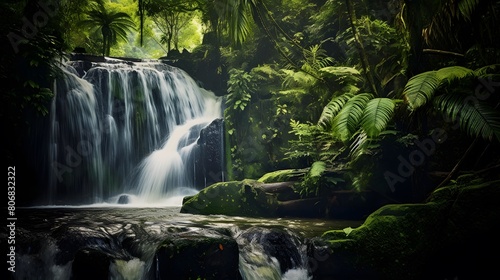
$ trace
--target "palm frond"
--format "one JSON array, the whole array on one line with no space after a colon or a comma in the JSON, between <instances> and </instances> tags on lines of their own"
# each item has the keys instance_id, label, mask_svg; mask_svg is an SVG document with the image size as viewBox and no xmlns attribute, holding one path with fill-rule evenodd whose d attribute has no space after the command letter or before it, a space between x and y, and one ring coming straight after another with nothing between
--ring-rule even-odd
<instances>
[{"instance_id":1,"label":"palm frond","mask_svg":"<svg viewBox=\"0 0 500 280\"><path fill-rule=\"evenodd\" d=\"M437 76L436 71L428 71L416 75L409 79L402 93L411 110L414 110L424 105L433 98L435 91L440 84L440 80Z\"/></svg>"},{"instance_id":2,"label":"palm frond","mask_svg":"<svg viewBox=\"0 0 500 280\"><path fill-rule=\"evenodd\" d=\"M465 131L468 135L485 139L490 141L494 139L500 140L500 112L483 102L479 102L477 99L467 98L471 95L463 94L450 94L452 93L439 96L434 99L434 104L436 108L444 113L453 121L457 121L461 129Z\"/></svg>"},{"instance_id":3,"label":"palm frond","mask_svg":"<svg viewBox=\"0 0 500 280\"><path fill-rule=\"evenodd\" d=\"M343 141L347 140L359 129L359 125L362 118L365 107L369 100L373 99L373 95L369 93L361 93L349 99L342 109L335 117L332 122L332 128L333 132L337 137Z\"/></svg>"},{"instance_id":4,"label":"palm frond","mask_svg":"<svg viewBox=\"0 0 500 280\"><path fill-rule=\"evenodd\" d=\"M251 32L251 25L253 21L253 17L251 12L251 8L254 2L251 1L224 0L226 1L221 1L222 4L217 5L221 8L222 19L227 23L227 27L229 36L234 44L239 45L243 43Z\"/></svg>"},{"instance_id":5,"label":"palm frond","mask_svg":"<svg viewBox=\"0 0 500 280\"><path fill-rule=\"evenodd\" d=\"M366 106L361 120L361 124L362 128L368 137L373 138L378 136L384 130L385 130L388 124L391 120L394 112L395 105L394 100L387 98L374 98L368 102Z\"/></svg>"}]
</instances>

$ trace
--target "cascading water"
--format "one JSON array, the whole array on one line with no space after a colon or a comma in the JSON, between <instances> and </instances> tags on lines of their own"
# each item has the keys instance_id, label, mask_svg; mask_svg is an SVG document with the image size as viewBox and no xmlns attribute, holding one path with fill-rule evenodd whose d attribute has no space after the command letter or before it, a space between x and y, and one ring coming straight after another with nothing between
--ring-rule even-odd
<instances>
[{"instance_id":1,"label":"cascading water","mask_svg":"<svg viewBox=\"0 0 500 280\"><path fill-rule=\"evenodd\" d=\"M309 250L314 244L310 238L319 234L327 229L343 228L346 224L332 222L322 223L312 220L277 219L271 220L211 215L205 216L178 214L178 207L148 208L43 208L36 209L19 209L18 216L17 230L22 233L16 238L16 273L10 279L49 279L72 280L86 279L139 280L183 279L280 280L307 280L314 279L315 266L327 260L329 253L317 254Z\"/></svg>"},{"instance_id":2,"label":"cascading water","mask_svg":"<svg viewBox=\"0 0 500 280\"><path fill-rule=\"evenodd\" d=\"M51 127L49 153L50 169L48 198L50 204L75 204L102 203L125 192L130 194L131 202L138 201L146 203L155 202L173 195L182 195L181 190L193 190L193 164L188 160L193 160L189 153L202 129L215 119L221 118L221 100L212 93L197 86L196 82L182 70L160 63L147 62L135 63L125 63L95 63L81 78L73 67L65 68L63 77L56 82L56 93L51 109Z\"/></svg>"},{"instance_id":3,"label":"cascading water","mask_svg":"<svg viewBox=\"0 0 500 280\"><path fill-rule=\"evenodd\" d=\"M239 256L239 270L244 280L276 279L277 280L307 280L311 279L308 269L308 258L306 252L306 246L292 233L287 231L264 229L266 228L252 228L245 230L240 230L236 228L234 232L234 236L239 246L240 251Z\"/></svg>"},{"instance_id":4,"label":"cascading water","mask_svg":"<svg viewBox=\"0 0 500 280\"><path fill-rule=\"evenodd\" d=\"M310 265L328 260L328 256L316 254L315 246L309 238L320 234L329 228L345 228L337 222L287 219L264 219L215 215L200 216L180 213L179 198L224 177L221 159L221 168L217 169L214 159L223 157L223 126L221 100L212 93L200 88L184 71L159 63L95 63L84 72L81 67L67 67L55 84L56 93L51 106L48 158L50 163L48 201L50 205L30 208L16 208L15 229L0 231L1 237L15 236L15 249L9 249L16 254L8 257L13 271L8 279L60 279L65 280L94 279L132 280L187 279L242 279L313 280L315 268ZM121 203L135 204L136 207L120 207Z\"/></svg>"}]
</instances>

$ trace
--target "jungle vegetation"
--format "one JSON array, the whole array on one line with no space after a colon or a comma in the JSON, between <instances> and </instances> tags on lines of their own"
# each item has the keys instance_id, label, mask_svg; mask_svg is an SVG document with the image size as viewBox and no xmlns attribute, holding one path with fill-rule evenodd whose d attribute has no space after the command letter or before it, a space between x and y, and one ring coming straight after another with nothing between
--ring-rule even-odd
<instances>
[{"instance_id":1,"label":"jungle vegetation","mask_svg":"<svg viewBox=\"0 0 500 280\"><path fill-rule=\"evenodd\" d=\"M258 178L268 172L285 169L299 170L307 183L298 191L304 196L324 195L334 189L374 190L397 200L423 201L433 189L464 171L479 172L499 167L500 116L498 88L500 84L500 38L498 34L500 2L491 0L436 0L414 1L402 0L380 1L356 0L160 0L97 0L9 1L1 2L1 19L3 59L0 73L2 80L2 120L11 127L29 129L33 124L25 123L23 115L48 116L48 100L52 97L51 84L62 58L77 47L93 54L119 57L158 58L185 51L194 64L203 60L213 62L209 67L226 87L217 94L226 96L225 116L227 131L228 172L231 179ZM18 140L14 139L8 145L20 149Z\"/></svg>"}]
</instances>

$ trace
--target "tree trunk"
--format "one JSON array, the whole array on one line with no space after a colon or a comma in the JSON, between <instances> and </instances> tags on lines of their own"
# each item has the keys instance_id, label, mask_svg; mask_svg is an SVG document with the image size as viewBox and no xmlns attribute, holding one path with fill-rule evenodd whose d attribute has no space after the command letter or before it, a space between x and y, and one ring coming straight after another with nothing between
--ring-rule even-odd
<instances>
[{"instance_id":1,"label":"tree trunk","mask_svg":"<svg viewBox=\"0 0 500 280\"><path fill-rule=\"evenodd\" d=\"M367 55L360 37L356 27L357 23L356 24L357 19L354 7L350 0L346 0L346 4L348 11L350 22L355 43L358 53L359 53L361 62L367 79L375 96L378 96L378 92L376 84L372 73Z\"/></svg>"}]
</instances>

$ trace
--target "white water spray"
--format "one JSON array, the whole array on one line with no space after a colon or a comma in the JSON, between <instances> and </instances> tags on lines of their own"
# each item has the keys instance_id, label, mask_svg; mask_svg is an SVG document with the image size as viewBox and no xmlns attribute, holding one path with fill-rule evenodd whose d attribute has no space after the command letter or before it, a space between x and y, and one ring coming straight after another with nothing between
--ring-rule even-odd
<instances>
[{"instance_id":1,"label":"white water spray","mask_svg":"<svg viewBox=\"0 0 500 280\"><path fill-rule=\"evenodd\" d=\"M49 142L49 163L51 167L49 179L49 204L77 204L102 203L122 193L130 193L131 200L142 204L157 203L178 196L192 194L194 189L192 174L186 171L192 159L189 152L196 141L201 129L215 119L222 117L221 102L213 93L198 87L195 81L182 70L159 63L112 64L108 63L94 64L81 79L73 71L65 71L64 77L56 85L56 93L51 110L51 136Z\"/></svg>"}]
</instances>

